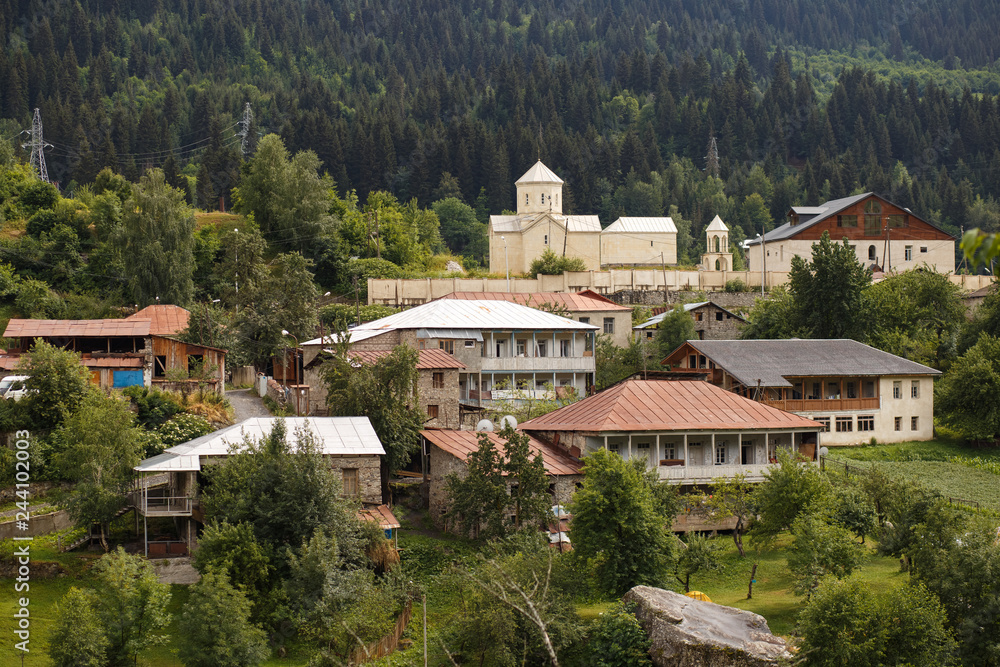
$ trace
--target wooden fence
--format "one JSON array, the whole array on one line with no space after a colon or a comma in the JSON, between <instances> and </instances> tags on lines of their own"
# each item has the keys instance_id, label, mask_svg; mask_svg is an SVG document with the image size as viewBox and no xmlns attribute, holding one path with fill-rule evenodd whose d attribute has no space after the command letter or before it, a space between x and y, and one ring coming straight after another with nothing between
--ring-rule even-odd
<instances>
[{"instance_id":1,"label":"wooden fence","mask_svg":"<svg viewBox=\"0 0 1000 667\"><path fill-rule=\"evenodd\" d=\"M395 651L404 632L412 616L412 601L408 600L402 613L397 619L393 631L379 640L364 647L356 649L350 656L348 664L353 665L359 665L369 661L389 655Z\"/></svg>"}]
</instances>

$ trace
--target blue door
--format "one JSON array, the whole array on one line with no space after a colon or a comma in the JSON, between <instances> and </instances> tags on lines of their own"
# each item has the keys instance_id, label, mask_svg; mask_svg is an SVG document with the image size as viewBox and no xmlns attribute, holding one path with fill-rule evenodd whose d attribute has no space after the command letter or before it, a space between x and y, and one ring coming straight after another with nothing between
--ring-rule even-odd
<instances>
[{"instance_id":1,"label":"blue door","mask_svg":"<svg viewBox=\"0 0 1000 667\"><path fill-rule=\"evenodd\" d=\"M144 384L143 379L143 370L113 370L113 388L123 388L133 386L141 386Z\"/></svg>"}]
</instances>

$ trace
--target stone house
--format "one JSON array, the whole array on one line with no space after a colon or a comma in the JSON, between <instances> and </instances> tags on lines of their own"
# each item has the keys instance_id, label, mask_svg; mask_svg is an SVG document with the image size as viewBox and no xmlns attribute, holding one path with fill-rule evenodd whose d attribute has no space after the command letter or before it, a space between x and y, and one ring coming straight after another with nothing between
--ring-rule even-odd
<instances>
[{"instance_id":1,"label":"stone house","mask_svg":"<svg viewBox=\"0 0 1000 667\"><path fill-rule=\"evenodd\" d=\"M933 439L933 384L940 371L851 340L789 340L690 340L661 361L676 371L689 369L702 373L708 372L709 381L722 389L811 419L822 424L824 429L823 443L830 446L866 443L874 438L880 442L899 442Z\"/></svg>"},{"instance_id":2,"label":"stone house","mask_svg":"<svg viewBox=\"0 0 1000 667\"><path fill-rule=\"evenodd\" d=\"M695 330L700 340L725 340L737 338L740 334L741 328L746 322L745 318L710 301L683 304L683 308L690 314L695 324ZM666 308L656 308L653 312L660 311L651 318L633 327L634 336L637 340L649 342L655 338L657 328L670 310Z\"/></svg>"},{"instance_id":3,"label":"stone house","mask_svg":"<svg viewBox=\"0 0 1000 667\"><path fill-rule=\"evenodd\" d=\"M822 428L819 423L729 392L704 381L630 380L619 383L585 399L523 423L519 429L576 457L583 457L598 449L607 449L629 459L642 459L648 468L656 470L663 481L684 486L708 484L714 479L742 474L750 481L762 481L764 474L775 461L779 447L797 454L809 461L816 461Z\"/></svg>"},{"instance_id":4,"label":"stone house","mask_svg":"<svg viewBox=\"0 0 1000 667\"><path fill-rule=\"evenodd\" d=\"M234 449L240 449L247 440L259 441L269 434L278 420L283 419L288 443L294 448L302 434L309 434L316 442L323 457L341 477L344 496L357 499L362 505L378 505L382 502L380 462L385 452L367 417L283 417L253 418L170 448L158 455L144 460L136 467L137 483L131 499L139 515L146 517L174 517L178 534L192 548L204 518L199 496L199 485L202 470L208 465L223 465Z\"/></svg>"},{"instance_id":5,"label":"stone house","mask_svg":"<svg viewBox=\"0 0 1000 667\"><path fill-rule=\"evenodd\" d=\"M760 274L762 268L769 272L786 272L790 270L792 257L812 258L812 244L819 241L824 231L829 233L831 239L839 243L846 237L861 264L885 272L894 271L899 272L927 265L941 273L953 273L955 268L955 237L905 208L892 203L876 194L870 192L826 202L817 207L793 207L788 211L786 223L766 233L763 239L763 253L760 239L751 239L746 242L749 271Z\"/></svg>"},{"instance_id":6,"label":"stone house","mask_svg":"<svg viewBox=\"0 0 1000 667\"><path fill-rule=\"evenodd\" d=\"M497 434L468 431L428 429L421 432L424 478L427 486L430 515L436 526L443 529L449 529L448 519L445 515L450 505L446 487L447 478L454 473L463 478L468 472L466 462L469 454L478 450L479 435L486 435L500 450L504 442ZM531 438L529 444L533 455L541 452L546 472L550 480L549 492L552 497L552 505L566 505L583 479L580 462L566 452L535 438Z\"/></svg>"}]
</instances>

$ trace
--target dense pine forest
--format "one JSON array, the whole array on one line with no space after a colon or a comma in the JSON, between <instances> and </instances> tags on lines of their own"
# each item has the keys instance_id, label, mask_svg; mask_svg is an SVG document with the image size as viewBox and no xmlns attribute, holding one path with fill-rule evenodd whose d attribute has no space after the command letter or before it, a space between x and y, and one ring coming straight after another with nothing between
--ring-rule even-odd
<instances>
[{"instance_id":1,"label":"dense pine forest","mask_svg":"<svg viewBox=\"0 0 1000 667\"><path fill-rule=\"evenodd\" d=\"M242 160L238 123L248 103L253 113L249 145L268 132L279 133L290 151L313 150L343 196L354 190L362 204L379 189L426 207L443 194L458 195L482 215L512 207L513 181L539 156L567 181L569 212L599 213L605 225L622 213L657 216L676 208L692 238L717 213L749 235L780 222L790 204L812 204L866 189L878 192L956 232L962 227L996 228L1000 219L1000 8L996 2L926 0L913 2L670 1L476 2L327 1L107 0L0 0L1 136L15 142L37 106L44 120L49 176L67 193L109 167L135 182L147 167L157 166L202 209L229 207Z\"/></svg>"}]
</instances>

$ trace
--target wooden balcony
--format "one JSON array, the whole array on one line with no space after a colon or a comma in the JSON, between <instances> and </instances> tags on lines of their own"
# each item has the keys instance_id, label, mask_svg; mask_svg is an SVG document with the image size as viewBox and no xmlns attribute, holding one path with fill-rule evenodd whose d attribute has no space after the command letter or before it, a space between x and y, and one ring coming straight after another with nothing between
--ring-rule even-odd
<instances>
[{"instance_id":1,"label":"wooden balcony","mask_svg":"<svg viewBox=\"0 0 1000 667\"><path fill-rule=\"evenodd\" d=\"M873 398L835 399L784 399L780 400L770 399L760 401L767 405L790 412L821 412L854 411L875 410L879 409L879 397Z\"/></svg>"}]
</instances>

